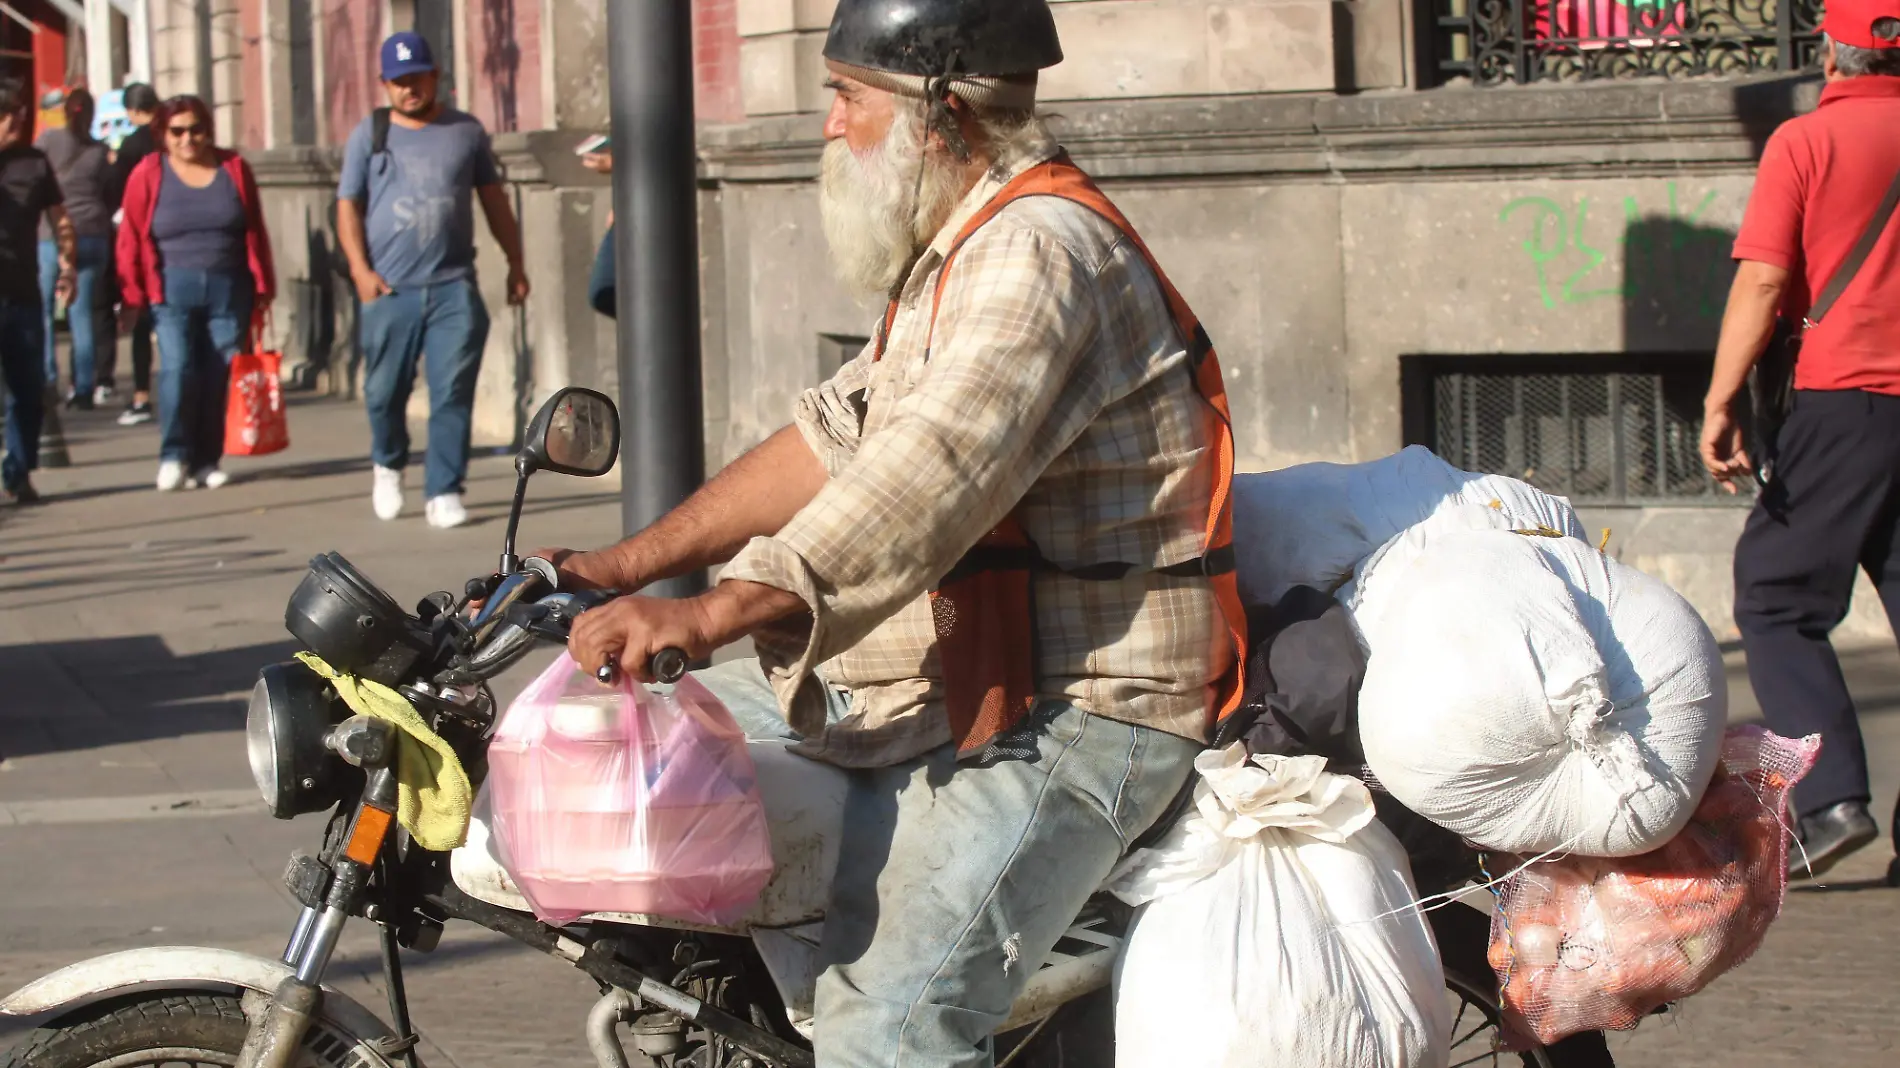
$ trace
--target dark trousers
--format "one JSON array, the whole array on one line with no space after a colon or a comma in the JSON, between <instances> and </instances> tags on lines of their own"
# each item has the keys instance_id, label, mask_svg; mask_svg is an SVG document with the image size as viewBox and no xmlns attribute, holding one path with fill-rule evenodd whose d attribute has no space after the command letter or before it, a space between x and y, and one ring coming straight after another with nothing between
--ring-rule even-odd
<instances>
[{"instance_id":1,"label":"dark trousers","mask_svg":"<svg viewBox=\"0 0 1900 1068\"><path fill-rule=\"evenodd\" d=\"M42 310L38 301L9 300L0 296L0 373L6 385L5 457L0 460L0 482L9 490L17 490L28 482L30 473L37 468L45 389Z\"/></svg>"},{"instance_id":2,"label":"dark trousers","mask_svg":"<svg viewBox=\"0 0 1900 1068\"><path fill-rule=\"evenodd\" d=\"M142 310L130 334L131 359L133 372L133 392L138 393L150 393L153 361L153 340L151 315L149 307ZM111 307L107 306L102 313L104 320L97 329L103 340L97 373L98 383L117 387L117 325Z\"/></svg>"},{"instance_id":3,"label":"dark trousers","mask_svg":"<svg viewBox=\"0 0 1900 1068\"><path fill-rule=\"evenodd\" d=\"M1794 790L1795 811L1803 816L1846 800L1870 801L1867 759L1855 709L1828 635L1846 615L1857 570L1865 569L1876 586L1891 621L1900 630L1900 402L1900 397L1859 391L1799 391L1781 435L1778 468L1747 521L1735 553L1736 620L1743 639L1751 681L1769 728L1788 737L1820 732L1824 742L1814 769Z\"/></svg>"}]
</instances>

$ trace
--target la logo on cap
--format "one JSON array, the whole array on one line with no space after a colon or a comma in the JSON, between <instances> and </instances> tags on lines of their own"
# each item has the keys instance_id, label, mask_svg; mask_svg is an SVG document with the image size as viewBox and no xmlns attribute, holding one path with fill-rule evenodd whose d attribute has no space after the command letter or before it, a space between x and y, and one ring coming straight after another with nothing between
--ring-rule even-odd
<instances>
[{"instance_id":1,"label":"la logo on cap","mask_svg":"<svg viewBox=\"0 0 1900 1068\"><path fill-rule=\"evenodd\" d=\"M398 43L396 48L397 58L401 61L408 61L412 59L412 52L406 43Z\"/></svg>"}]
</instances>

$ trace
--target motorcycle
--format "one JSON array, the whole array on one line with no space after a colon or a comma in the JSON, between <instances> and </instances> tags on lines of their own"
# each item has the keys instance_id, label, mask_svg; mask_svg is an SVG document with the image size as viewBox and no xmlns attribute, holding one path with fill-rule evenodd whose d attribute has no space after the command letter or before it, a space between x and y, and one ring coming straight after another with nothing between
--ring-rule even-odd
<instances>
[{"instance_id":1,"label":"motorcycle","mask_svg":"<svg viewBox=\"0 0 1900 1068\"><path fill-rule=\"evenodd\" d=\"M747 917L729 928L713 928L653 915L598 913L557 928L537 921L497 856L479 805L466 844L450 853L423 850L398 827L393 727L350 711L327 680L295 660L263 668L250 701L246 725L249 760L263 800L277 819L330 812L321 849L291 857L284 883L302 907L278 961L211 948L163 947L113 953L61 969L0 1000L0 1014L46 1019L0 1062L0 1068L130 1068L185 1063L253 1068L417 1068L416 1037L405 995L401 953L433 951L450 921L474 923L571 963L596 980L603 993L587 1016L586 1039L601 1068L811 1068L810 1024L817 947L843 816L846 772L791 754L783 741L750 742L770 829L776 872ZM551 563L516 556L515 537L530 477L539 470L590 477L609 473L619 452L619 413L600 392L571 387L557 393L535 414L516 462L517 482L498 570L468 582L461 596L432 593L410 614L336 552L316 558L286 607L290 633L335 669L391 685L452 747L476 784L500 711L488 682L543 642L562 643L578 616L616 595L611 591L563 591ZM994 1041L999 1068L1107 1068L1114 1063L1110 978L1132 911L1103 894L1091 901L1033 976ZM1548 1067L1609 1064L1600 1034L1521 1054L1500 1052L1497 984L1484 960L1488 923L1476 910L1456 906L1431 913L1457 1018L1452 1064L1516 1062ZM388 1002L387 1020L323 981L341 932L353 917L378 925ZM678 650L664 650L650 666L657 678L676 680L688 665Z\"/></svg>"}]
</instances>

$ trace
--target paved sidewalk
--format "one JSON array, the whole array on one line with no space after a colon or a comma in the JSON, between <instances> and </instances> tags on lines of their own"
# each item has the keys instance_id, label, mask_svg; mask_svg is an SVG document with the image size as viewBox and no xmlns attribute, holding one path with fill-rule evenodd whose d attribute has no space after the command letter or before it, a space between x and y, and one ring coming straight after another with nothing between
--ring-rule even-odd
<instances>
[{"instance_id":1,"label":"paved sidewalk","mask_svg":"<svg viewBox=\"0 0 1900 1068\"><path fill-rule=\"evenodd\" d=\"M313 554L336 548L406 604L492 568L513 479L507 455L478 457L469 486L473 523L455 532L432 531L420 519L419 468L409 516L384 524L369 513L365 418L354 405L315 400L292 406L293 449L281 456L229 464L237 481L223 490L163 495L154 492L156 430L116 428L107 412L68 417L75 467L40 474L49 502L30 511L0 507L0 989L9 990L62 964L117 949L159 944L216 944L275 957L295 912L278 879L291 850L316 846L322 819L273 822L256 808L241 737L245 701L258 667L295 651L282 625L282 606ZM1884 841L1839 869L1828 888L1798 890L1759 956L1672 1015L1615 1040L1622 1064L1701 1068L1889 1066L1900 1062L1896 991L1900 991L1900 894L1878 883L1892 850ZM408 957L415 1013L431 1066L531 1068L590 1064L580 1028L596 990L578 971L479 930L454 927L436 954ZM615 537L619 516L611 484L543 475L531 486L522 544L598 545ZM1900 658L1891 647L1850 654L1847 674L1863 706L1883 822L1900 781ZM345 989L381 1013L376 952L367 924L352 926L336 973ZM1731 660L1736 719L1755 715L1738 657ZM502 680L505 694L530 677L543 656ZM19 1024L0 1024L0 1049L18 1038Z\"/></svg>"}]
</instances>

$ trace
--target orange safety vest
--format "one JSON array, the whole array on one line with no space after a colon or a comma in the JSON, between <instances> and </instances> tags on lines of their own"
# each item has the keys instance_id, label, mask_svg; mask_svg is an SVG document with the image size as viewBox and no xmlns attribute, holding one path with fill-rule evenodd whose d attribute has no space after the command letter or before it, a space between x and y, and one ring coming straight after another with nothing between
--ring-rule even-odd
<instances>
[{"instance_id":1,"label":"orange safety vest","mask_svg":"<svg viewBox=\"0 0 1900 1068\"><path fill-rule=\"evenodd\" d=\"M1036 705L1033 572L1054 572L1085 581L1117 581L1136 569L1134 564L1110 562L1066 569L1043 558L1012 513L963 558L930 594L947 709L960 758L979 754L996 737L1019 723ZM1134 245L1159 281L1178 329L1187 342L1197 390L1216 415L1215 474L1201 557L1155 570L1173 576L1203 575L1211 582L1234 653L1233 662L1216 683L1209 730L1240 707L1246 656L1246 623L1237 588L1232 544L1231 485L1234 468L1233 433L1221 370L1210 338L1128 221L1083 171L1062 153L1014 178L962 227L939 271L931 318L931 333L952 259L966 241L1011 202L1028 196L1056 196L1078 203L1107 220ZM898 306L894 299L887 310L873 358L881 360Z\"/></svg>"}]
</instances>

